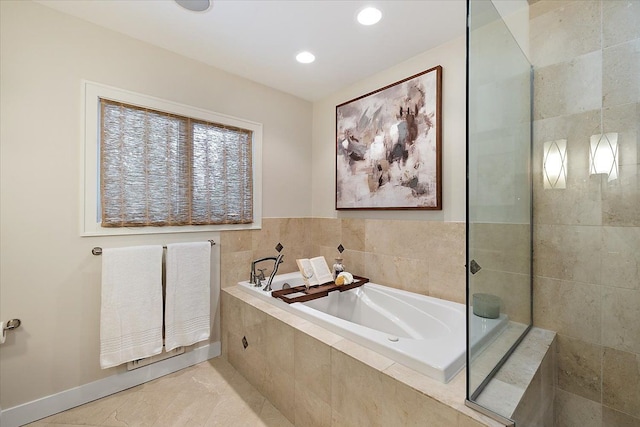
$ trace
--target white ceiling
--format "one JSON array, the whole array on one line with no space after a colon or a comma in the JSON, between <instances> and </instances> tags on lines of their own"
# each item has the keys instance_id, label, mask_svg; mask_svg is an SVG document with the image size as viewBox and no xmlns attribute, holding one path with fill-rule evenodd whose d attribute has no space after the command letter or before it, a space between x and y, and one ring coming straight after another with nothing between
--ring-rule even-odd
<instances>
[{"instance_id":1,"label":"white ceiling","mask_svg":"<svg viewBox=\"0 0 640 427\"><path fill-rule=\"evenodd\" d=\"M39 0L41 4L130 36L310 101L318 100L355 82L464 34L466 8L464 0L371 1L323 0L215 0L209 11L198 13L185 10L171 0ZM378 24L368 27L358 24L355 18L358 11L370 4L382 10L383 18ZM294 56L303 49L315 53L316 61L311 64L298 64Z\"/></svg>"}]
</instances>

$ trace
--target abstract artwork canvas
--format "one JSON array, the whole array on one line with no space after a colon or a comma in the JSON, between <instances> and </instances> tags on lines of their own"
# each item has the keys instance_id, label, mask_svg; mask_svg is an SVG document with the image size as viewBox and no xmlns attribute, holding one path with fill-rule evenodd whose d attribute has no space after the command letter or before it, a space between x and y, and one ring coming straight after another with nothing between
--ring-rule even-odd
<instances>
[{"instance_id":1,"label":"abstract artwork canvas","mask_svg":"<svg viewBox=\"0 0 640 427\"><path fill-rule=\"evenodd\" d=\"M438 66L337 106L336 111L336 210L362 209L423 209L442 210L441 153L441 104L442 66Z\"/></svg>"}]
</instances>

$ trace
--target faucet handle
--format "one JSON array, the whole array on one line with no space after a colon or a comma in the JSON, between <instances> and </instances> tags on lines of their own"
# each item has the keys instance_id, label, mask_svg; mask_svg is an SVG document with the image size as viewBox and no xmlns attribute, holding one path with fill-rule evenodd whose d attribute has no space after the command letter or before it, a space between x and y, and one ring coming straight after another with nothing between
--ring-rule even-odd
<instances>
[{"instance_id":1,"label":"faucet handle","mask_svg":"<svg viewBox=\"0 0 640 427\"><path fill-rule=\"evenodd\" d=\"M257 280L264 280L266 279L265 274L266 268L262 268L264 269L258 269L259 273L260 272L256 277Z\"/></svg>"}]
</instances>

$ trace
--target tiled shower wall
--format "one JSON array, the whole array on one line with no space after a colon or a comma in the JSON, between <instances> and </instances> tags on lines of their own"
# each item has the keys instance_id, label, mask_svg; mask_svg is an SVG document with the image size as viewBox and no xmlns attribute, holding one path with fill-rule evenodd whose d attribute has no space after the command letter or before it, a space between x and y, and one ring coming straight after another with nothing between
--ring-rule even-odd
<instances>
[{"instance_id":1,"label":"tiled shower wall","mask_svg":"<svg viewBox=\"0 0 640 427\"><path fill-rule=\"evenodd\" d=\"M640 1L589 1L530 1L531 56L534 67L534 322L536 326L557 331L558 361L555 422L557 426L640 426L640 130ZM606 132L617 132L619 147L619 177L610 181L606 175L589 175L589 137ZM542 160L544 141L567 139L568 173L566 189L543 189Z\"/></svg>"},{"instance_id":2,"label":"tiled shower wall","mask_svg":"<svg viewBox=\"0 0 640 427\"><path fill-rule=\"evenodd\" d=\"M355 219L320 218L264 218L262 230L223 232L221 239L221 287L234 286L239 280L248 280L251 260L276 254L275 246L280 242L284 247L285 261L278 272L291 272L297 270L295 258L324 255L330 266L339 254L337 248L341 243L345 249L342 255L347 270L355 274L367 277L373 282L418 293L463 303L465 299L465 223L451 222Z\"/></svg>"}]
</instances>

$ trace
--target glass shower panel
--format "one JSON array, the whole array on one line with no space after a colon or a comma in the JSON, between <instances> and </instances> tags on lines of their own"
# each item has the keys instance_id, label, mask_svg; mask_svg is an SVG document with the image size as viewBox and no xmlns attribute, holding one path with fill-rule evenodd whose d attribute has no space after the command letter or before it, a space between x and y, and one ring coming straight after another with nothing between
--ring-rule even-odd
<instances>
[{"instance_id":1,"label":"glass shower panel","mask_svg":"<svg viewBox=\"0 0 640 427\"><path fill-rule=\"evenodd\" d=\"M531 238L531 67L529 62L491 1L487 0L470 0L468 10L468 77L467 204L467 231L468 353L468 398L473 401L531 325L531 259L532 255ZM490 337L484 335L487 324L492 322L499 323L497 335Z\"/></svg>"}]
</instances>

